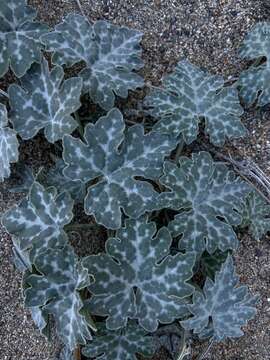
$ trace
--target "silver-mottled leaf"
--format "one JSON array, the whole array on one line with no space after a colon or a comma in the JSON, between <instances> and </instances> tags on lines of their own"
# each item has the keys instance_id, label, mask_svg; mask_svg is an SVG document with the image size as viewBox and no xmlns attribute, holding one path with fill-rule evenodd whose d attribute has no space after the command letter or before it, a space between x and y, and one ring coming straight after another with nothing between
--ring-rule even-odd
<instances>
[{"instance_id":1,"label":"silver-mottled leaf","mask_svg":"<svg viewBox=\"0 0 270 360\"><path fill-rule=\"evenodd\" d=\"M18 161L19 154L18 149L19 145L15 131L8 127L8 120L7 111L4 105L0 104L0 182L4 181L4 179L9 177L11 172L10 171L10 164Z\"/></svg>"},{"instance_id":2,"label":"silver-mottled leaf","mask_svg":"<svg viewBox=\"0 0 270 360\"><path fill-rule=\"evenodd\" d=\"M209 153L206 152L192 153L192 158L181 157L179 161L179 166L171 162L165 162L164 167L165 174L161 179L161 183L172 191L162 193L160 196L164 203L164 207L168 207L180 211L169 225L170 230L174 236L182 235L179 244L180 248L196 251L200 255L205 249L211 254L218 249L224 251L237 248L238 242L236 235L231 225L240 225L242 218L237 210L241 201L244 201L244 197L250 189L247 184L234 177L232 172L228 171L225 165L214 163Z\"/></svg>"},{"instance_id":3,"label":"silver-mottled leaf","mask_svg":"<svg viewBox=\"0 0 270 360\"><path fill-rule=\"evenodd\" d=\"M21 79L21 87L17 85L13 84L9 87L9 96L11 108L11 120L15 129L24 140L32 138L42 129L44 129L45 136L48 141L52 143L63 138L64 134L68 134L72 133L78 124L70 114L74 112L80 107L80 98L82 86L82 80L78 77L70 78L64 81L64 72L61 66L56 66L50 72L47 61L44 58L40 64L34 64L30 70Z\"/></svg>"},{"instance_id":4,"label":"silver-mottled leaf","mask_svg":"<svg viewBox=\"0 0 270 360\"><path fill-rule=\"evenodd\" d=\"M174 136L182 135L187 145L196 139L199 131L198 127L201 119L205 120L205 131L210 137L210 141L217 146L222 146L226 139L238 138L246 134L246 130L240 120L243 110L239 102L237 90L231 87L224 87L224 80L220 76L208 74L186 60L178 63L173 73L165 77L163 81L163 89L154 90L145 100L145 105L150 108L150 114L159 120L155 125L154 129L165 133L174 134Z\"/></svg>"},{"instance_id":5,"label":"silver-mottled leaf","mask_svg":"<svg viewBox=\"0 0 270 360\"><path fill-rule=\"evenodd\" d=\"M167 135L154 132L144 135L144 128L140 125L136 125L129 128L124 137L125 124L121 112L117 109L113 109L105 116L100 118L95 125L90 124L86 126L84 135L86 143L77 138L65 135L63 143L64 150L63 155L64 160L68 165L64 170L64 174L71 179L85 183L95 179L94 185L90 186L85 201L85 210L87 214L93 214L98 223L115 230L121 226L121 208L128 216L136 218L145 212L155 209L158 205L156 199L158 194L149 182L140 180L134 177L154 180L159 178L162 173L163 158L171 153L177 142Z\"/></svg>"},{"instance_id":6,"label":"silver-mottled leaf","mask_svg":"<svg viewBox=\"0 0 270 360\"><path fill-rule=\"evenodd\" d=\"M40 256L35 259L35 266L41 275L31 274L24 280L29 286L25 291L25 302L26 306L31 307L39 306L49 313L54 315L57 331L66 345L72 350L79 344L85 344L87 339L91 339L91 334L88 328L88 325L84 317L80 313L83 304L78 291L86 287L89 283L89 278L87 270L78 261L71 247L67 246L62 249L49 249Z\"/></svg>"},{"instance_id":7,"label":"silver-mottled leaf","mask_svg":"<svg viewBox=\"0 0 270 360\"><path fill-rule=\"evenodd\" d=\"M67 239L63 227L71 221L73 214L72 215L73 202L68 193L64 192L58 195L53 191L49 191L44 188L39 183L35 182L32 186L29 193L28 198L23 199L19 205L12 208L3 215L2 222L9 233L19 239L19 242L21 251L29 249L33 249L33 257L50 248L60 247L65 245Z\"/></svg>"},{"instance_id":8,"label":"silver-mottled leaf","mask_svg":"<svg viewBox=\"0 0 270 360\"><path fill-rule=\"evenodd\" d=\"M238 277L235 273L232 259L229 255L221 270L216 275L215 282L208 278L205 283L203 292L196 291L193 296L193 304L188 306L193 317L185 321L181 321L181 325L188 330L192 330L197 334L202 337L207 334L214 337L215 340L220 341L230 338L239 337L243 335L241 328L249 320L253 318L256 312L254 306L257 302L257 298L250 295L246 286L238 286Z\"/></svg>"},{"instance_id":9,"label":"silver-mottled leaf","mask_svg":"<svg viewBox=\"0 0 270 360\"><path fill-rule=\"evenodd\" d=\"M260 194L254 191L248 195L245 203L243 207L241 212L243 220L241 226L244 227L248 226L251 233L254 238L258 241L270 230L270 205L264 200Z\"/></svg>"},{"instance_id":10,"label":"silver-mottled leaf","mask_svg":"<svg viewBox=\"0 0 270 360\"><path fill-rule=\"evenodd\" d=\"M57 25L54 31L42 36L42 41L47 45L47 50L55 52L53 56L53 62L57 64L70 66L81 61L85 63L86 67L81 71L80 75L84 80L84 87L85 91L90 93L92 100L106 110L110 109L114 106L115 94L125 99L128 95L128 90L132 90L143 86L143 78L133 71L140 69L143 65L141 58L141 49L139 45L142 35L140 32L123 27L116 26L105 21L98 21L91 25L86 18L80 15L72 14L67 16L62 23Z\"/></svg>"},{"instance_id":11,"label":"silver-mottled leaf","mask_svg":"<svg viewBox=\"0 0 270 360\"><path fill-rule=\"evenodd\" d=\"M100 331L86 347L82 351L83 355L89 358L96 358L106 360L137 360L136 354L141 354L149 358L154 353L153 338L147 335L146 331L136 324L136 322L130 321L125 328L117 331L111 331L106 329L105 326L100 325Z\"/></svg>"},{"instance_id":12,"label":"silver-mottled leaf","mask_svg":"<svg viewBox=\"0 0 270 360\"><path fill-rule=\"evenodd\" d=\"M270 56L270 23L258 23L245 38L240 49L240 56L245 59L251 60L260 59L265 56L266 62L255 64L247 70L242 72L237 83L240 87L240 95L248 106L252 105L257 99L257 103L260 107L270 103L270 70L269 66Z\"/></svg>"},{"instance_id":13,"label":"silver-mottled leaf","mask_svg":"<svg viewBox=\"0 0 270 360\"><path fill-rule=\"evenodd\" d=\"M36 10L26 5L26 0L1 0L0 3L0 78L8 71L9 65L17 77L22 77L30 67L33 62L40 62L42 44L40 41L40 36L48 31L48 27L38 22L34 21L36 17Z\"/></svg>"},{"instance_id":14,"label":"silver-mottled leaf","mask_svg":"<svg viewBox=\"0 0 270 360\"><path fill-rule=\"evenodd\" d=\"M106 323L108 329L113 330L126 326L128 319L138 319L140 325L147 331L152 332L156 330L159 322L164 323L169 323L186 313L186 298L193 293L193 287L186 282L193 276L192 270L195 260L195 253L178 254L174 256L169 255L171 242L172 241L169 231L165 228L160 229L155 238L152 238L156 232L156 225L152 222L148 224L146 216L135 220L131 219L126 221L126 226L118 230L115 238L110 238L106 243L106 254L95 255L85 258L83 263L93 275L95 282L89 288L93 295L88 302L89 309L95 314L108 317Z\"/></svg>"}]
</instances>

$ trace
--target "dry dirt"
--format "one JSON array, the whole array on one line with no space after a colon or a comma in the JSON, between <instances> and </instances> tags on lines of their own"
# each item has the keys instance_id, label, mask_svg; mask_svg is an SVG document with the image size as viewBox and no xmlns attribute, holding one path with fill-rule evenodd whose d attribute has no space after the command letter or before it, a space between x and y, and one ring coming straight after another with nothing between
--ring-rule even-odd
<instances>
[{"instance_id":1,"label":"dry dirt","mask_svg":"<svg viewBox=\"0 0 270 360\"><path fill-rule=\"evenodd\" d=\"M148 82L158 84L163 74L171 71L178 60L186 56L194 63L213 72L222 74L227 78L236 76L245 65L237 56L237 49L247 31L257 22L263 19L270 19L270 7L268 1L250 0L97 0L81 0L83 10L91 20L106 19L116 24L129 26L143 31L145 35L143 41L143 55L145 62L143 74ZM242 234L240 247L235 257L236 264L241 280L248 285L252 293L259 293L261 297L256 318L245 329L245 336L237 340L213 346L206 359L210 360L270 360L270 240L267 236L258 244L247 234ZM12 264L11 239L1 228L0 231L0 360L53 360L58 350L58 344L48 344L35 330L29 313L23 309L20 287L21 276ZM250 131L250 136L246 139L235 143L237 153L243 156L249 156L270 175L270 112L266 109L262 111L254 110L246 112L243 121ZM32 0L28 2L37 9L41 20L53 25L60 21L64 15L72 11L79 11L75 0ZM50 146L44 144L43 139L39 136L23 147L21 158L34 167L48 165ZM19 201L20 197L7 191L17 179L13 177L0 186L0 209L1 213ZM163 360L170 359L169 355L164 351L155 356L154 360ZM195 346L193 353L194 360L205 344ZM93 244L96 235L89 235L89 244ZM3 80L0 84L5 88Z\"/></svg>"}]
</instances>

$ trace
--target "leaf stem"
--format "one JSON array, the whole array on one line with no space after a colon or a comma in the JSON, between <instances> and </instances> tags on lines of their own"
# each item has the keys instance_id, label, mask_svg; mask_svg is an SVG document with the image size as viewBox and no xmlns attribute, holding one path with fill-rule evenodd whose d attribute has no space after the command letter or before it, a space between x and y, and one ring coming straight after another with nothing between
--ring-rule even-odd
<instances>
[{"instance_id":1,"label":"leaf stem","mask_svg":"<svg viewBox=\"0 0 270 360\"><path fill-rule=\"evenodd\" d=\"M9 99L9 97L8 93L7 93L1 89L0 90L0 95L1 95Z\"/></svg>"}]
</instances>

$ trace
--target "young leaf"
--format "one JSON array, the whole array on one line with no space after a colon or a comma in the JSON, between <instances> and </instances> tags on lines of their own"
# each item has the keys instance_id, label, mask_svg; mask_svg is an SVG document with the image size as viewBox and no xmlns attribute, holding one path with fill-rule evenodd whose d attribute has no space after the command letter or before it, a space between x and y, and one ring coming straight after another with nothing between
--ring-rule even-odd
<instances>
[{"instance_id":1,"label":"young leaf","mask_svg":"<svg viewBox=\"0 0 270 360\"><path fill-rule=\"evenodd\" d=\"M4 181L4 179L9 177L11 172L10 169L10 164L18 161L19 154L18 149L19 145L15 131L8 127L8 122L7 111L4 105L0 104L0 162L0 182Z\"/></svg>"},{"instance_id":2,"label":"young leaf","mask_svg":"<svg viewBox=\"0 0 270 360\"><path fill-rule=\"evenodd\" d=\"M170 255L171 236L166 228L160 229L154 239L153 237L156 232L156 225L152 222L148 224L146 216L136 220L132 219L126 221L126 227L119 229L116 234L116 238L110 238L106 243L106 254L95 255L85 258L84 264L96 281L88 289L94 294L88 302L89 309L95 314L108 317L106 323L108 329L113 330L126 326L128 319L138 319L140 325L147 331L152 332L156 330L159 322L164 323L169 323L186 313L186 297L193 293L193 287L186 282L193 276L192 270L195 260L195 253L178 254L174 257Z\"/></svg>"},{"instance_id":3,"label":"young leaf","mask_svg":"<svg viewBox=\"0 0 270 360\"><path fill-rule=\"evenodd\" d=\"M270 206L256 191L252 191L247 197L246 202L243 207L242 214L243 220L241 226L244 227L248 226L250 230L253 237L258 241L270 230Z\"/></svg>"},{"instance_id":4,"label":"young leaf","mask_svg":"<svg viewBox=\"0 0 270 360\"><path fill-rule=\"evenodd\" d=\"M65 136L63 142L63 158L68 165L64 170L64 175L73 180L77 179L84 183L95 180L94 185L90 186L85 201L85 210L87 214L93 214L99 224L103 224L107 228L116 229L121 226L121 207L128 216L136 218L145 212L153 209L158 206L156 199L158 194L150 183L135 178L135 176L155 180L162 174L163 158L170 153L176 145L176 141L172 139L167 135L154 132L144 135L144 128L140 125L131 126L124 137L125 124L121 112L114 108L105 116L100 118L95 125L88 124L85 129L85 143L78 139L70 136Z\"/></svg>"},{"instance_id":5,"label":"young leaf","mask_svg":"<svg viewBox=\"0 0 270 360\"><path fill-rule=\"evenodd\" d=\"M89 358L95 358L107 360L137 360L136 353L149 357L154 354L153 337L147 336L147 332L134 322L130 321L125 328L117 331L113 331L107 330L105 326L100 325L100 334L94 337L92 341L84 347L82 351L83 355Z\"/></svg>"},{"instance_id":6,"label":"young leaf","mask_svg":"<svg viewBox=\"0 0 270 360\"><path fill-rule=\"evenodd\" d=\"M230 338L239 337L243 334L241 326L246 324L247 321L253 318L256 312L254 306L257 302L257 298L250 295L246 286L235 287L238 285L238 277L235 273L232 259L229 255L221 270L216 275L215 282L208 278L205 283L203 293L196 291L193 296L193 304L188 306L193 317L180 323L185 329L192 330L201 337L208 336L213 336L216 341L221 341Z\"/></svg>"},{"instance_id":7,"label":"young leaf","mask_svg":"<svg viewBox=\"0 0 270 360\"><path fill-rule=\"evenodd\" d=\"M247 184L234 177L232 173L222 164L214 163L209 153L205 152L196 153L192 153L192 158L181 157L179 161L179 166L171 162L165 162L164 167L165 174L161 179L161 183L171 190L171 192L165 192L160 195L160 202L164 201L164 206L181 211L168 226L174 236L183 235L179 243L180 248L195 251L200 255L205 249L211 254L218 249L224 251L237 248L238 242L236 235L233 230L232 225L239 225L241 222L241 216L237 211L239 204L250 189Z\"/></svg>"},{"instance_id":8,"label":"young leaf","mask_svg":"<svg viewBox=\"0 0 270 360\"><path fill-rule=\"evenodd\" d=\"M115 101L115 94L125 99L128 95L128 90L143 86L143 78L133 71L140 69L143 65L141 58L141 49L139 45L142 37L141 33L137 31L123 27L119 27L104 21L98 21L91 25L86 18L80 15L70 14L66 18L62 23L57 25L54 31L42 36L42 40L49 51L54 51L53 62L57 64L70 66L81 61L85 63L86 67L81 71L80 75L84 80L84 87L85 91L90 93L92 100L106 110L112 109Z\"/></svg>"},{"instance_id":9,"label":"young leaf","mask_svg":"<svg viewBox=\"0 0 270 360\"><path fill-rule=\"evenodd\" d=\"M34 64L28 72L21 79L21 87L13 83L9 88L9 96L11 108L11 120L15 129L20 135L25 140L32 138L37 134L39 130L44 129L45 136L48 141L52 143L63 138L64 134L70 134L78 125L74 118L70 114L76 111L80 106L80 97L82 86L82 81L80 77L70 78L63 82L64 74L62 67L58 66L54 67L50 73L47 62L44 58L40 64Z\"/></svg>"},{"instance_id":10,"label":"young leaf","mask_svg":"<svg viewBox=\"0 0 270 360\"><path fill-rule=\"evenodd\" d=\"M89 283L89 278L87 270L79 263L71 247L67 246L62 249L49 249L40 256L35 259L35 266L41 275L33 274L29 275L24 281L30 286L25 291L25 302L26 306L31 307L40 306L47 312L53 314L56 322L57 331L67 346L72 350L79 344L85 344L87 339L91 339L91 335L86 320L80 313L83 304L80 298L78 291L86 287Z\"/></svg>"},{"instance_id":11,"label":"young leaf","mask_svg":"<svg viewBox=\"0 0 270 360\"><path fill-rule=\"evenodd\" d=\"M182 135L186 143L189 144L197 138L200 119L205 119L205 131L210 137L210 141L215 145L222 146L226 139L238 138L245 135L246 130L240 120L243 110L239 102L237 90L231 87L224 87L224 80L220 76L208 74L186 60L178 63L173 73L165 77L163 81L164 89L154 90L146 99L144 104L150 108L150 114L160 120L154 125L154 130L160 131L164 133L174 134L174 136Z\"/></svg>"},{"instance_id":12,"label":"young leaf","mask_svg":"<svg viewBox=\"0 0 270 360\"><path fill-rule=\"evenodd\" d=\"M245 59L252 60L257 59L266 58L266 62L258 65L253 65L247 70L242 72L237 83L240 87L240 95L248 106L252 105L257 100L257 104L260 106L264 106L270 102L270 70L269 66L270 48L270 23L258 23L246 37L240 50L240 56Z\"/></svg>"},{"instance_id":13,"label":"young leaf","mask_svg":"<svg viewBox=\"0 0 270 360\"><path fill-rule=\"evenodd\" d=\"M73 215L72 213L73 203L68 193L64 192L58 195L56 194L55 189L46 190L43 186L36 182L32 186L29 193L28 198L22 200L20 204L7 211L2 218L2 223L10 234L17 237L20 242L20 250L26 250L30 248L35 248L35 256L51 247L54 248L63 246L66 242L66 235L63 229L64 225L68 224L71 220Z\"/></svg>"},{"instance_id":14,"label":"young leaf","mask_svg":"<svg viewBox=\"0 0 270 360\"><path fill-rule=\"evenodd\" d=\"M36 11L27 5L25 0L10 0L6 1L2 0L0 4L0 78L8 71L9 65L17 77L23 76L30 67L33 62L40 62L42 44L39 41L40 36L48 31L48 27L35 21L36 15Z\"/></svg>"}]
</instances>

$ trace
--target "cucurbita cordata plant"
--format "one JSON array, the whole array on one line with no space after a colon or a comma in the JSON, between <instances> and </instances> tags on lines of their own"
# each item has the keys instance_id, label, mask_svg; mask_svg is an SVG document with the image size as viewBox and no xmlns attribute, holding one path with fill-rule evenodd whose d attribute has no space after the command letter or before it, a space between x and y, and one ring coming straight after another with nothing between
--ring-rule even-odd
<instances>
[{"instance_id":1,"label":"cucurbita cordata plant","mask_svg":"<svg viewBox=\"0 0 270 360\"><path fill-rule=\"evenodd\" d=\"M0 76L4 75L10 67L19 82L10 85L7 93L1 91L0 118L0 181L10 177L10 164L19 161L19 139L26 141L42 131L45 140L62 150L62 158L55 159L55 165L47 171L41 170L36 174L24 166L22 184L11 191L27 192L25 199L2 215L2 224L12 237L15 264L24 272L23 291L26 307L30 309L36 324L44 335L48 335L52 320L64 346L61 359L75 359L79 351L83 357L118 360L136 359L136 353L150 357L158 348L156 333L167 324L174 323L182 338L207 338L217 342L243 335L242 326L255 316L257 296L251 294L245 285L240 285L234 267L232 254L238 247L236 228L249 226L256 240L269 230L269 207L252 187L221 162L216 162L208 151L197 151L188 156L181 152L197 139L201 128L214 146L222 147L225 141L247 135L247 131L241 121L242 110L238 91L248 106L255 102L262 106L270 102L267 61L262 60L240 76L237 84L229 87L221 76L208 74L186 60L180 61L170 75L164 77L161 87L150 91L144 101L144 115L152 120L153 127L146 129L142 123L131 125L115 106L117 97L127 98L129 91L144 87L144 81L137 71L143 67L140 32L101 21L91 22L82 15L70 14L52 30L36 21L36 12L22 0L0 1ZM109 230L104 252L82 258L76 255L69 241L69 229L80 227L73 219L74 203L84 204L84 212ZM268 57L270 45L270 24L258 24L247 37L241 49L241 55L250 59ZM94 103L101 115L97 120L80 118L79 108L87 101ZM80 63L83 69L73 77L65 77L64 69ZM183 340L177 356L182 359L190 355Z\"/></svg>"}]
</instances>

